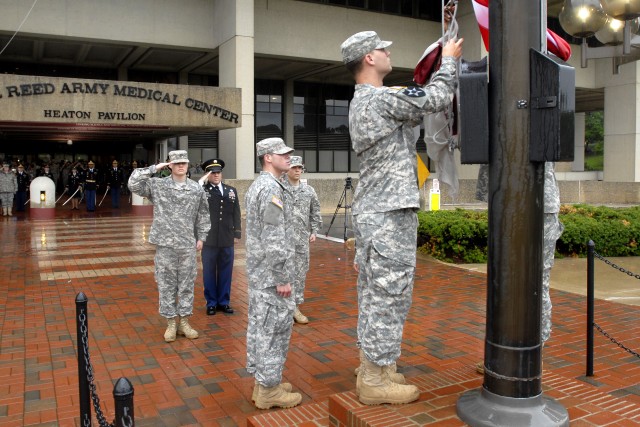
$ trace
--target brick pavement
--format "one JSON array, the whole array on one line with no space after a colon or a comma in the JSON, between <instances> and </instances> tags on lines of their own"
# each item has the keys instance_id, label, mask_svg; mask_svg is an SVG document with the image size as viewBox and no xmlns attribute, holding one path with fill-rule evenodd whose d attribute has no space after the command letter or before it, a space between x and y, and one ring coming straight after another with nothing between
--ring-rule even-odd
<instances>
[{"instance_id":1,"label":"brick pavement","mask_svg":"<svg viewBox=\"0 0 640 427\"><path fill-rule=\"evenodd\" d=\"M135 389L135 413L137 426L230 426L257 425L340 426L353 422L384 426L402 419L405 425L464 425L455 415L455 403L462 392L481 387L482 379L472 368L482 358L486 276L422 258L418 264L413 306L406 324L400 370L422 390L420 401L408 406L362 407L353 394L358 353L354 345L356 316L355 273L351 267L353 253L340 244L320 239L313 245L304 312L312 320L308 326L295 326L284 378L303 394L303 405L290 410L259 411L250 402L253 380L245 372L246 284L243 243L237 243L232 298L235 315L205 316L200 274L196 294L196 311L190 322L202 336L193 342L182 337L169 345L162 340L165 324L157 313L157 293L153 277L153 247L146 242L151 218L132 216L127 208L116 212L104 207L95 214L60 209L54 221L31 221L26 215L0 218L1 255L0 278L0 426L79 426L76 349L75 296L82 291L89 297L89 340L96 385L107 420L113 420L113 385L120 376L128 377ZM585 378L585 298L571 293L552 291L554 310L554 332L544 351L544 393L559 400L569 410L572 426L611 425L640 425L640 361L596 333L595 377ZM600 300L596 301L596 322L632 349L639 349L640 308Z\"/></svg>"}]
</instances>

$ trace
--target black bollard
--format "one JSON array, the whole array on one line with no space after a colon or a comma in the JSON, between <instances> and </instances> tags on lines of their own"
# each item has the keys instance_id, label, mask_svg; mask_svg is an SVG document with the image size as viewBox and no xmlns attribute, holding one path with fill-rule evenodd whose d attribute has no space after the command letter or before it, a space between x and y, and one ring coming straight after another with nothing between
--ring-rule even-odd
<instances>
[{"instance_id":1,"label":"black bollard","mask_svg":"<svg viewBox=\"0 0 640 427\"><path fill-rule=\"evenodd\" d=\"M594 260L595 244L591 239L588 243L587 260L587 328L586 332L587 338L587 348L586 371L586 376L593 376L594 370L593 366L594 358L594 288Z\"/></svg>"},{"instance_id":2,"label":"black bollard","mask_svg":"<svg viewBox=\"0 0 640 427\"><path fill-rule=\"evenodd\" d=\"M79 292L76 297L76 313L77 335L78 368L79 386L80 418L81 426L91 426L91 410L90 391L88 377L88 372L86 360L86 347L88 331L88 319L87 306L88 300L84 292Z\"/></svg>"},{"instance_id":3,"label":"black bollard","mask_svg":"<svg viewBox=\"0 0 640 427\"><path fill-rule=\"evenodd\" d=\"M113 391L115 410L115 427L134 427L135 423L134 418L134 407L133 402L134 390L132 385L128 379L124 377L120 377L116 383Z\"/></svg>"}]
</instances>

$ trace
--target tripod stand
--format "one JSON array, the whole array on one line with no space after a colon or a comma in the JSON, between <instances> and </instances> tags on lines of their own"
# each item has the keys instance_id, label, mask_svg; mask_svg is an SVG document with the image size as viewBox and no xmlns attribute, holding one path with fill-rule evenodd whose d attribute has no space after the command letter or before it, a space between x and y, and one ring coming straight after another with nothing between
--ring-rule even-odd
<instances>
[{"instance_id":1,"label":"tripod stand","mask_svg":"<svg viewBox=\"0 0 640 427\"><path fill-rule=\"evenodd\" d=\"M352 180L350 177L345 178L345 185L343 191L336 208L326 233L327 237L337 216L340 209L344 209L344 231L343 238L346 243L347 240L347 233L349 218L347 211L351 209L351 205L348 200L348 195L347 190L351 190L351 200L353 200L353 191Z\"/></svg>"}]
</instances>

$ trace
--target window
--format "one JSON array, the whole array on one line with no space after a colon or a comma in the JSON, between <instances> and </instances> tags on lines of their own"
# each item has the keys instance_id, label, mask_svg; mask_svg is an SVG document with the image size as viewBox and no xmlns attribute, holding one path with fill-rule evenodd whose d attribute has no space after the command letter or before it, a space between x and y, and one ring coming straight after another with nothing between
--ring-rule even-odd
<instances>
[{"instance_id":1,"label":"window","mask_svg":"<svg viewBox=\"0 0 640 427\"><path fill-rule=\"evenodd\" d=\"M349 86L326 85L302 83L295 83L294 88L294 147L299 155L303 156L306 169L310 172L346 172L357 171L358 162L354 161L355 156L351 150L348 122L349 101L353 95L353 88Z\"/></svg>"},{"instance_id":2,"label":"window","mask_svg":"<svg viewBox=\"0 0 640 427\"><path fill-rule=\"evenodd\" d=\"M283 109L282 105L283 91L283 84L281 81L269 80L256 80L255 85L255 132L256 142L266 138L277 137L283 138ZM256 157L255 167L255 171L259 172L261 168L260 164Z\"/></svg>"}]
</instances>

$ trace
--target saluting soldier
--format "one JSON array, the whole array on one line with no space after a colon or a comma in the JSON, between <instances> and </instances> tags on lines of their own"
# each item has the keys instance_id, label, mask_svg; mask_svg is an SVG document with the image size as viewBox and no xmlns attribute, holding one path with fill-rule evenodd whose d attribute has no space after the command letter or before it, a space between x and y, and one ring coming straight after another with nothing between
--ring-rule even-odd
<instances>
[{"instance_id":1,"label":"saluting soldier","mask_svg":"<svg viewBox=\"0 0 640 427\"><path fill-rule=\"evenodd\" d=\"M202 252L204 291L208 315L215 315L216 310L229 314L235 312L230 305L230 296L234 259L234 239L241 240L241 213L237 189L222 182L222 171L225 165L224 161L220 159L211 159L203 163L204 171L208 174L207 181L203 186L208 195L208 200L211 225L211 229L204 244Z\"/></svg>"},{"instance_id":2,"label":"saluting soldier","mask_svg":"<svg viewBox=\"0 0 640 427\"><path fill-rule=\"evenodd\" d=\"M148 240L152 244L156 245L155 266L155 277L159 294L159 314L167 320L167 328L163 337L166 342L174 342L177 334L196 340L200 334L189 325L188 318L192 315L194 300L194 284L197 274L197 251L201 250L211 227L206 194L200 185L186 177L189 162L187 151L182 150L169 151L168 162L134 170L128 182L129 189L134 193L151 201L154 207L153 220ZM170 175L164 178L152 177L157 171L169 167Z\"/></svg>"},{"instance_id":3,"label":"saluting soldier","mask_svg":"<svg viewBox=\"0 0 640 427\"><path fill-rule=\"evenodd\" d=\"M84 174L84 194L88 213L95 211L96 203L96 192L99 186L99 171L95 168L95 164L91 159L87 164L88 168L86 170Z\"/></svg>"},{"instance_id":4,"label":"saluting soldier","mask_svg":"<svg viewBox=\"0 0 640 427\"><path fill-rule=\"evenodd\" d=\"M106 180L110 188L112 203L112 208L119 208L120 189L122 188L124 181L124 175L122 169L118 167L118 163L117 159L112 161L112 166L107 173Z\"/></svg>"}]
</instances>

